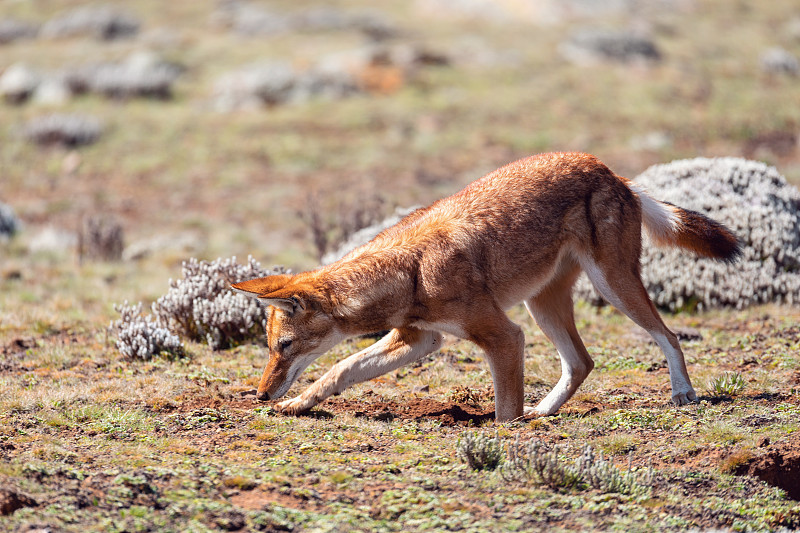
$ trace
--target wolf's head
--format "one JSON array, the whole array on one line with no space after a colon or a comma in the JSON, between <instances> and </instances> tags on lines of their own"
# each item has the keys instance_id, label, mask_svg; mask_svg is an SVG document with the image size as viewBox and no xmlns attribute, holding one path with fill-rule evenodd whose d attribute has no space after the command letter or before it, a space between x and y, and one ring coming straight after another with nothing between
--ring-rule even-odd
<instances>
[{"instance_id":1,"label":"wolf's head","mask_svg":"<svg viewBox=\"0 0 800 533\"><path fill-rule=\"evenodd\" d=\"M314 361L344 338L331 313L332 305L329 297L308 281L303 281L296 275L282 274L232 284L232 289L245 295L258 298L260 302L269 306L267 333L268 360L256 392L258 400L267 400L279 398L285 394L300 374Z\"/></svg>"}]
</instances>

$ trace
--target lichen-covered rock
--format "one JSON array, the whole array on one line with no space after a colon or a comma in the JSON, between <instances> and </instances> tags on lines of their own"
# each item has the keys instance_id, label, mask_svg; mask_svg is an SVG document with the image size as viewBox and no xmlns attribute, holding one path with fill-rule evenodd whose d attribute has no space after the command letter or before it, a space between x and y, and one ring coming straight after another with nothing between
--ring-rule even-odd
<instances>
[{"instance_id":1,"label":"lichen-covered rock","mask_svg":"<svg viewBox=\"0 0 800 533\"><path fill-rule=\"evenodd\" d=\"M38 33L38 27L33 24L9 18L4 19L0 19L0 44L7 44L18 40L35 38Z\"/></svg>"},{"instance_id":2,"label":"lichen-covered rock","mask_svg":"<svg viewBox=\"0 0 800 533\"><path fill-rule=\"evenodd\" d=\"M793 76L800 75L800 62L798 58L785 49L778 47L766 49L760 56L759 61L761 69L765 72L773 74L787 74Z\"/></svg>"},{"instance_id":3,"label":"lichen-covered rock","mask_svg":"<svg viewBox=\"0 0 800 533\"><path fill-rule=\"evenodd\" d=\"M48 38L62 38L80 35L89 35L101 40L110 40L131 37L138 32L140 24L138 19L131 14L109 5L99 6L82 6L69 11L50 20L42 27L41 34Z\"/></svg>"},{"instance_id":4,"label":"lichen-covered rock","mask_svg":"<svg viewBox=\"0 0 800 533\"><path fill-rule=\"evenodd\" d=\"M0 202L0 241L9 239L14 236L19 229L21 225L12 208L4 203Z\"/></svg>"},{"instance_id":5,"label":"lichen-covered rock","mask_svg":"<svg viewBox=\"0 0 800 533\"><path fill-rule=\"evenodd\" d=\"M281 104L291 99L298 76L295 71L287 62L270 62L247 66L235 71L224 74L215 83L213 93L214 108L218 111L225 111L256 109L260 107Z\"/></svg>"},{"instance_id":6,"label":"lichen-covered rock","mask_svg":"<svg viewBox=\"0 0 800 533\"><path fill-rule=\"evenodd\" d=\"M116 98L145 97L166 99L172 96L172 86L182 72L182 67L166 61L149 52L136 52L120 63L111 63L98 65L92 70L87 84L90 91Z\"/></svg>"},{"instance_id":7,"label":"lichen-covered rock","mask_svg":"<svg viewBox=\"0 0 800 533\"><path fill-rule=\"evenodd\" d=\"M420 67L443 65L449 64L449 57L421 47L411 46L388 46L378 45L363 47L353 50L325 55L307 68L298 68L286 61L277 61L252 64L224 74L215 83L212 97L214 108L219 111L245 110L291 103L301 103L315 98L330 99L339 99L361 93L388 93L396 90L405 84Z\"/></svg>"},{"instance_id":8,"label":"lichen-covered rock","mask_svg":"<svg viewBox=\"0 0 800 533\"><path fill-rule=\"evenodd\" d=\"M384 230L398 223L404 217L419 208L421 206L416 206L409 208L397 208L393 214L378 222L358 230L351 235L341 244L336 249L329 252L324 255L321 260L322 264L325 265L332 263L343 257L352 250L367 243Z\"/></svg>"},{"instance_id":9,"label":"lichen-covered rock","mask_svg":"<svg viewBox=\"0 0 800 533\"><path fill-rule=\"evenodd\" d=\"M41 76L35 71L23 63L15 63L10 66L4 71L0 77L0 95L6 102L14 104L20 104L26 101L35 91L41 80Z\"/></svg>"},{"instance_id":10,"label":"lichen-covered rock","mask_svg":"<svg viewBox=\"0 0 800 533\"><path fill-rule=\"evenodd\" d=\"M311 68L305 69L296 69L286 62L279 61L251 65L224 75L215 83L213 96L215 109L219 111L229 111L303 102L316 98L338 99L359 92L357 81L353 73L343 68L333 68L329 62L323 61Z\"/></svg>"},{"instance_id":11,"label":"lichen-covered rock","mask_svg":"<svg viewBox=\"0 0 800 533\"><path fill-rule=\"evenodd\" d=\"M629 32L608 30L593 28L587 28L574 33L560 45L559 49L563 56L574 63L582 64L606 61L614 61L623 63L640 62L653 62L661 59L661 54L655 43L649 38Z\"/></svg>"},{"instance_id":12,"label":"lichen-covered rock","mask_svg":"<svg viewBox=\"0 0 800 533\"><path fill-rule=\"evenodd\" d=\"M72 95L71 91L64 78L56 75L57 76L48 76L41 80L34 92L32 96L32 101L41 106L60 106L65 104L71 99Z\"/></svg>"},{"instance_id":13,"label":"lichen-covered rock","mask_svg":"<svg viewBox=\"0 0 800 533\"><path fill-rule=\"evenodd\" d=\"M272 36L292 32L349 31L358 31L376 39L382 39L397 34L397 29L381 14L374 11L349 11L330 7L314 8L307 8L294 13L278 12L253 3L240 1L222 2L213 15L213 21L218 25L226 27L238 34L248 36Z\"/></svg>"},{"instance_id":14,"label":"lichen-covered rock","mask_svg":"<svg viewBox=\"0 0 800 533\"><path fill-rule=\"evenodd\" d=\"M166 99L172 96L172 86L184 70L181 66L164 60L156 54L145 51L131 53L124 61L110 63L88 64L68 70L65 74L66 82L72 92L76 94L91 92L114 98L126 98L141 97Z\"/></svg>"},{"instance_id":15,"label":"lichen-covered rock","mask_svg":"<svg viewBox=\"0 0 800 533\"><path fill-rule=\"evenodd\" d=\"M22 133L24 138L39 145L61 145L69 147L74 147L91 144L97 141L103 130L101 122L93 117L81 114L73 114L53 113L30 120L25 126Z\"/></svg>"},{"instance_id":16,"label":"lichen-covered rock","mask_svg":"<svg viewBox=\"0 0 800 533\"><path fill-rule=\"evenodd\" d=\"M674 310L717 307L725 306L739 308L769 302L800 304L800 192L786 182L776 169L763 163L739 158L698 158L653 166L636 178L654 197L707 215L729 227L741 240L743 253L738 262L731 264L695 257L687 252L672 248L656 248L645 241L642 259L642 275L649 294L657 306ZM583 276L576 289L578 296L596 302L600 300L588 281Z\"/></svg>"}]
</instances>

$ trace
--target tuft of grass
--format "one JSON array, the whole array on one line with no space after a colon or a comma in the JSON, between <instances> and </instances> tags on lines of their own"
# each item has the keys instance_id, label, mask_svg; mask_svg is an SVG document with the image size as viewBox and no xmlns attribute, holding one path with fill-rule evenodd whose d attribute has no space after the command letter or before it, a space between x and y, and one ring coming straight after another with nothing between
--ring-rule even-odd
<instances>
[{"instance_id":1,"label":"tuft of grass","mask_svg":"<svg viewBox=\"0 0 800 533\"><path fill-rule=\"evenodd\" d=\"M493 438L488 438L485 433L468 431L461 435L457 443L457 456L461 461L467 463L472 470L494 470L500 465L503 460L503 451L500 443L500 439L497 435Z\"/></svg>"},{"instance_id":2,"label":"tuft of grass","mask_svg":"<svg viewBox=\"0 0 800 533\"><path fill-rule=\"evenodd\" d=\"M252 490L257 486L257 482L247 477L239 475L234 475L223 478L222 485L228 488L234 488L242 490Z\"/></svg>"},{"instance_id":3,"label":"tuft of grass","mask_svg":"<svg viewBox=\"0 0 800 533\"><path fill-rule=\"evenodd\" d=\"M727 456L721 463L719 467L721 473L726 474L735 474L739 473L741 469L750 463L754 456L752 450L748 449L741 449Z\"/></svg>"},{"instance_id":4,"label":"tuft of grass","mask_svg":"<svg viewBox=\"0 0 800 533\"><path fill-rule=\"evenodd\" d=\"M569 490L578 488L582 481L580 473L577 468L559 457L559 448L555 447L551 449L539 441L533 440L523 443L518 440L508 446L508 458L499 471L505 481L514 481L529 482L546 485L554 489L565 489Z\"/></svg>"},{"instance_id":5,"label":"tuft of grass","mask_svg":"<svg viewBox=\"0 0 800 533\"><path fill-rule=\"evenodd\" d=\"M604 459L601 451L598 455L591 446L587 445L578 459L573 462L561 456L559 447L550 448L540 441L532 440L523 444L518 440L508 446L507 459L500 469L501 476L508 481L519 481L545 485L556 490L578 490L593 489L608 493L638 495L646 493L652 484L653 471L650 467L644 475L634 472L630 454L627 472L622 472L612 463Z\"/></svg>"},{"instance_id":6,"label":"tuft of grass","mask_svg":"<svg viewBox=\"0 0 800 533\"><path fill-rule=\"evenodd\" d=\"M714 378L709 383L709 389L710 393L716 396L734 396L742 392L746 386L746 382L739 372L727 372Z\"/></svg>"},{"instance_id":7,"label":"tuft of grass","mask_svg":"<svg viewBox=\"0 0 800 533\"><path fill-rule=\"evenodd\" d=\"M602 450L611 455L625 455L635 450L640 444L640 440L637 438L628 434L623 433L619 434L613 434L600 439L597 444Z\"/></svg>"}]
</instances>

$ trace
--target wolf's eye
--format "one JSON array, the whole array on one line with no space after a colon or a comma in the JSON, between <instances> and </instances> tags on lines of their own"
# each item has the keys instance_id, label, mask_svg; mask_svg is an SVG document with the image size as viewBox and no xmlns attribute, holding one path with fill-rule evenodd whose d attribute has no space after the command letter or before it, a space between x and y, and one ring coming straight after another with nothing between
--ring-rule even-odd
<instances>
[{"instance_id":1,"label":"wolf's eye","mask_svg":"<svg viewBox=\"0 0 800 533\"><path fill-rule=\"evenodd\" d=\"M279 341L279 346L281 352L285 351L290 347L292 343L292 339L283 339Z\"/></svg>"}]
</instances>

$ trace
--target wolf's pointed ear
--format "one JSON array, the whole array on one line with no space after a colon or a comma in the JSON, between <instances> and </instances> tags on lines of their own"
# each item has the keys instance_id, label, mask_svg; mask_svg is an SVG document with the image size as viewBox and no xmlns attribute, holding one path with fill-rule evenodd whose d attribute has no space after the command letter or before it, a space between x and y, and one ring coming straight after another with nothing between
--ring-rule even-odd
<instances>
[{"instance_id":1,"label":"wolf's pointed ear","mask_svg":"<svg viewBox=\"0 0 800 533\"><path fill-rule=\"evenodd\" d=\"M281 289L291 280L293 276L289 274L279 274L240 282L231 285L232 290L250 297L261 297Z\"/></svg>"},{"instance_id":2,"label":"wolf's pointed ear","mask_svg":"<svg viewBox=\"0 0 800 533\"><path fill-rule=\"evenodd\" d=\"M312 303L312 296L295 287L285 287L268 294L259 295L259 301L265 304L274 306L283 310L291 315L297 312L301 312L305 311L309 304Z\"/></svg>"},{"instance_id":3,"label":"wolf's pointed ear","mask_svg":"<svg viewBox=\"0 0 800 533\"><path fill-rule=\"evenodd\" d=\"M284 298L276 298L269 296L264 297L259 297L259 301L265 304L279 308L292 315L299 310L301 311L305 310L305 306L301 299L296 297Z\"/></svg>"}]
</instances>

